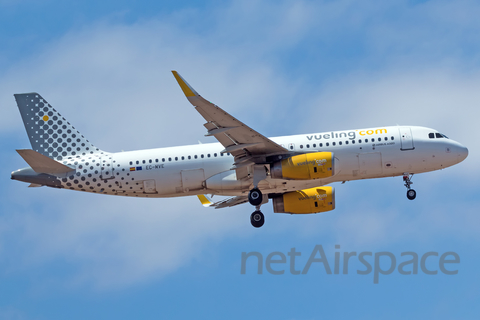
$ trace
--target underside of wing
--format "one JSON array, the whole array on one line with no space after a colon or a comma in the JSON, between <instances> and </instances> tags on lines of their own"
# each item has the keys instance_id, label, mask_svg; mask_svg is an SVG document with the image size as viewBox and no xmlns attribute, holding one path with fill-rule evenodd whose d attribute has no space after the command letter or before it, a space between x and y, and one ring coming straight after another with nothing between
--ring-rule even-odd
<instances>
[{"instance_id":1,"label":"underside of wing","mask_svg":"<svg viewBox=\"0 0 480 320\"><path fill-rule=\"evenodd\" d=\"M234 206L248 202L248 197L246 196L240 196L230 197L217 202L212 202L210 198L209 198L205 195L198 195L198 197L204 207L214 207L215 209L219 209Z\"/></svg>"}]
</instances>

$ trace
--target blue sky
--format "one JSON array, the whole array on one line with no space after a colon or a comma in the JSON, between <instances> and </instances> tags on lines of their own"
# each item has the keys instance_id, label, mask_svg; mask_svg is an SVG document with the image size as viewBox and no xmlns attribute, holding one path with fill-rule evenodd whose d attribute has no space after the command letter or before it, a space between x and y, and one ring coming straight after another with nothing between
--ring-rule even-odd
<instances>
[{"instance_id":1,"label":"blue sky","mask_svg":"<svg viewBox=\"0 0 480 320\"><path fill-rule=\"evenodd\" d=\"M206 1L199 5L196 1L84 1L73 5L60 1L0 0L0 49L1 161L0 264L0 319L171 318L201 317L242 319L247 318L314 319L329 317L412 319L478 319L480 277L478 273L479 256L478 135L480 64L480 4L472 1ZM420 125L434 128L469 147L469 157L458 166L413 177L418 199L407 201L401 177L336 184L336 210L324 214L297 216L274 214L271 204L261 207L266 216L266 226L255 231L248 220L252 209L248 204L220 211L201 207L196 198L174 199L127 199L43 188L27 188L26 184L9 180L10 172L26 165L14 150L30 147L12 94L38 91L94 144L109 152L212 142L204 136L203 120L189 104L169 71L178 70L197 91L265 135L270 136L393 125ZM457 275L401 275L396 271L373 284L373 275L359 275L354 271L362 268L357 259L348 275L329 275L317 264L305 275L293 275L287 271L284 275L258 274L250 261L245 275L240 274L242 252L258 251L265 257L275 250L287 254L293 246L302 253L296 262L303 267L316 244L322 245L330 261L336 252L390 251L400 260L402 252L457 252L461 259ZM432 259L426 266L434 269L438 260Z\"/></svg>"}]
</instances>

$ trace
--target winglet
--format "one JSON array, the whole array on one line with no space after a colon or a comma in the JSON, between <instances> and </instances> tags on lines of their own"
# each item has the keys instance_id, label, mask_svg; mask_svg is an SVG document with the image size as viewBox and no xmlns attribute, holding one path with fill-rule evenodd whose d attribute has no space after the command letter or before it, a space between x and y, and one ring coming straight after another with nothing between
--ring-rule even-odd
<instances>
[{"instance_id":1,"label":"winglet","mask_svg":"<svg viewBox=\"0 0 480 320\"><path fill-rule=\"evenodd\" d=\"M177 71L172 70L172 72L177 81L185 95L187 96L185 97L191 97L198 96L198 94L183 78L179 75Z\"/></svg>"},{"instance_id":2,"label":"winglet","mask_svg":"<svg viewBox=\"0 0 480 320\"><path fill-rule=\"evenodd\" d=\"M204 207L208 207L212 205L213 204L209 198L205 195L197 195L197 196Z\"/></svg>"}]
</instances>

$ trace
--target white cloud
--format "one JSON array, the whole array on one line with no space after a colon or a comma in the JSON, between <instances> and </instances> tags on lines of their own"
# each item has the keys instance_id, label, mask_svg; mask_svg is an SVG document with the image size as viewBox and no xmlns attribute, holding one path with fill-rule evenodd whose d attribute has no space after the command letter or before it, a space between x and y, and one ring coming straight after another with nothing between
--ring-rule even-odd
<instances>
[{"instance_id":1,"label":"white cloud","mask_svg":"<svg viewBox=\"0 0 480 320\"><path fill-rule=\"evenodd\" d=\"M236 210L225 211L211 210L202 207L196 197L181 199L147 199L106 197L90 194L65 194L67 191L43 190L43 200L37 195L32 194L28 205L4 216L2 220L4 240L13 236L16 240L3 250L9 255L6 266L10 271L26 270L56 261L67 264L74 270L71 278L61 279L68 286L92 286L97 289L114 288L157 279L169 273L173 272L195 260L200 260L222 239L245 235L251 232L248 216L235 214ZM47 278L36 282L52 281Z\"/></svg>"}]
</instances>

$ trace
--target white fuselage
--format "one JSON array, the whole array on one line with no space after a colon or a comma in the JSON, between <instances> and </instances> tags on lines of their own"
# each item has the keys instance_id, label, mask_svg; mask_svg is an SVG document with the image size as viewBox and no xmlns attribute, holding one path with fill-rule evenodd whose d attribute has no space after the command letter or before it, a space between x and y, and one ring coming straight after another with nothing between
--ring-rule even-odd
<instances>
[{"instance_id":1,"label":"white fuselage","mask_svg":"<svg viewBox=\"0 0 480 320\"><path fill-rule=\"evenodd\" d=\"M77 172L61 178L61 187L68 189L105 194L141 197L171 197L204 194L237 195L246 195L253 185L252 177L237 181L235 171L232 167L234 160L232 155L220 153L225 148L219 143L174 147L115 153L95 154L73 159L63 160L64 164L74 166ZM395 176L439 170L460 162L467 156L467 149L457 142L443 136L439 137L429 138L429 133L437 134L437 130L421 127L404 127L395 126L358 130L351 130L302 135L275 137L270 139L292 152L303 153L326 151L333 152L335 159L335 175L327 179L315 180L295 180L273 179L269 176L260 182L258 186L264 194L289 192L327 184L334 182Z\"/></svg>"}]
</instances>

